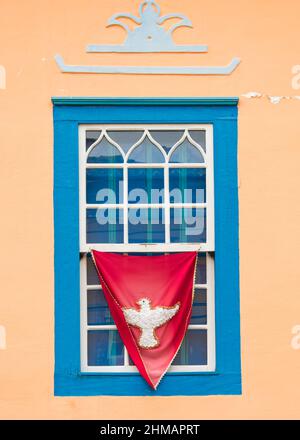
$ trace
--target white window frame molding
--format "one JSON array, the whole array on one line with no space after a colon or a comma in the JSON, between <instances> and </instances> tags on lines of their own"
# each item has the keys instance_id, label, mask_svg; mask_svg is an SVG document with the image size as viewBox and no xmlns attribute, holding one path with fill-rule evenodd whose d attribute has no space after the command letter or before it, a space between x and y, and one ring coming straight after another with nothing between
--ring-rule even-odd
<instances>
[{"instance_id":1,"label":"white window frame molding","mask_svg":"<svg viewBox=\"0 0 300 440\"><path fill-rule=\"evenodd\" d=\"M124 253L139 252L163 253L189 251L196 251L206 253L206 261L207 281L206 285L196 284L195 289L206 288L207 296L207 325L190 325L187 330L195 330L202 329L207 330L207 365L189 365L171 366L168 373L183 372L214 372L216 367L215 350L215 309L214 286L214 258L212 254L214 250L214 184L213 151L213 124L117 124L81 124L79 128L79 182L80 252L84 254L80 262L80 292L81 326L81 373L138 373L137 367L129 365L129 355L124 346L124 366L88 366L87 351L87 331L92 330L117 330L116 325L87 325L87 290L102 290L100 285L87 285L87 277L86 273L87 263L87 254L91 248L104 252L120 252ZM141 244L128 244L127 210L124 208L124 232L125 242L121 244L86 244L86 208L112 208L133 207L164 208L168 211L177 206L185 208L206 208L206 214L207 242L199 244L170 243L169 225L166 225L165 243ZM125 162L118 164L88 164L86 160L88 152L92 149L93 145L86 151L86 131L98 131L105 130L109 131L152 130L192 130L206 130L206 141L205 162L197 164L189 163L169 163L133 164ZM128 168L147 168L164 168L165 172L166 192L168 191L168 168L206 168L206 183L209 190L206 194L206 203L187 203L173 204L169 203L169 197L165 192L165 202L160 204L128 204L127 184ZM124 168L124 191L122 204L86 204L86 168ZM125 155L127 159L136 144ZM163 150L164 158L166 154Z\"/></svg>"}]
</instances>

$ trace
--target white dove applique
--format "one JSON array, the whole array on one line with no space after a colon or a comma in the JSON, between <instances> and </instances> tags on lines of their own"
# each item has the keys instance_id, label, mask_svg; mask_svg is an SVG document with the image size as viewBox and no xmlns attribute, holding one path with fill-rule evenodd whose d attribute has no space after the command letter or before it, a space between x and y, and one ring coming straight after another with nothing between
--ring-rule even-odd
<instances>
[{"instance_id":1,"label":"white dove applique","mask_svg":"<svg viewBox=\"0 0 300 440\"><path fill-rule=\"evenodd\" d=\"M151 309L151 300L147 298L142 298L137 301L137 303L140 307L139 311L133 308L122 308L126 321L130 325L139 328L142 332L138 342L138 345L142 348L148 349L157 347L159 345L159 341L155 334L155 329L163 325L173 318L179 310L180 306L180 303L176 303L173 307L169 307L159 306Z\"/></svg>"}]
</instances>

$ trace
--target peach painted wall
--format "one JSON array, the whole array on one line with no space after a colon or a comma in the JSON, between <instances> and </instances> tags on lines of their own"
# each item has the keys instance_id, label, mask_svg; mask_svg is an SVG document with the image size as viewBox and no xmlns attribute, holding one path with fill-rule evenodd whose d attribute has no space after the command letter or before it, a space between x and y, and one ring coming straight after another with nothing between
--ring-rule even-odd
<instances>
[{"instance_id":1,"label":"peach painted wall","mask_svg":"<svg viewBox=\"0 0 300 440\"><path fill-rule=\"evenodd\" d=\"M300 101L296 99L285 100L273 105L267 97L248 99L242 96L250 90L272 95L298 95L292 87L292 66L300 63L300 35L299 24L300 4L298 0L198 0L160 0L163 13L176 12L184 13L193 19L194 30L184 29L175 32L176 41L181 43L205 43L209 45L209 54L141 55L84 54L86 43L120 43L124 36L123 30L116 28L105 29L106 19L115 12L126 11L136 12L140 0L12 0L1 2L0 25L0 64L6 68L6 88L0 90L0 198L2 207L0 216L1 274L0 324L6 328L6 349L0 349L0 418L254 418L300 418L300 352L291 348L292 327L300 322L299 267L300 237L300 144ZM241 313L243 396L145 398L125 397L58 398L53 396L54 334L53 301L53 208L52 203L53 141L51 96L239 96L239 170ZM219 77L78 75L60 73L52 57L59 52L68 63L139 64L227 64L234 55L242 58L241 66L230 76Z\"/></svg>"}]
</instances>

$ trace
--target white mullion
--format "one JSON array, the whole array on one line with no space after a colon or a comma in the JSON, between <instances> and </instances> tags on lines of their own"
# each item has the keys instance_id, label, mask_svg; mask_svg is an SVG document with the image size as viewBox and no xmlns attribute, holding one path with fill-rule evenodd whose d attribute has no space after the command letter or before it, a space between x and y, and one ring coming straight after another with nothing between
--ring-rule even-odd
<instances>
[{"instance_id":1,"label":"white mullion","mask_svg":"<svg viewBox=\"0 0 300 440\"><path fill-rule=\"evenodd\" d=\"M207 204L205 203L173 203L169 205L173 208L198 208L196 209L206 208Z\"/></svg>"},{"instance_id":2,"label":"white mullion","mask_svg":"<svg viewBox=\"0 0 300 440\"><path fill-rule=\"evenodd\" d=\"M195 289L203 289L207 290L208 286L207 284L195 284Z\"/></svg>"},{"instance_id":3,"label":"white mullion","mask_svg":"<svg viewBox=\"0 0 300 440\"><path fill-rule=\"evenodd\" d=\"M199 330L203 329L207 330L208 329L208 325L206 324L191 324L188 326L188 330Z\"/></svg>"},{"instance_id":4,"label":"white mullion","mask_svg":"<svg viewBox=\"0 0 300 440\"><path fill-rule=\"evenodd\" d=\"M114 163L116 164L108 163L86 163L86 168L90 169L113 168L121 168L121 170L124 166L124 163ZM206 163L168 163L169 167L172 168L206 168ZM165 164L163 163L128 163L127 166L129 168L164 168Z\"/></svg>"},{"instance_id":5,"label":"white mullion","mask_svg":"<svg viewBox=\"0 0 300 440\"><path fill-rule=\"evenodd\" d=\"M165 164L164 162L160 163L150 163L144 162L146 163L129 163L127 164L128 168L164 168Z\"/></svg>"},{"instance_id":6,"label":"white mullion","mask_svg":"<svg viewBox=\"0 0 300 440\"><path fill-rule=\"evenodd\" d=\"M89 209L114 209L123 208L124 206L124 204L120 204L114 203L116 204L101 203L103 204L97 203L99 204L96 203L92 204L86 204L86 208Z\"/></svg>"},{"instance_id":7,"label":"white mullion","mask_svg":"<svg viewBox=\"0 0 300 440\"><path fill-rule=\"evenodd\" d=\"M153 208L157 208L157 209L166 207L166 206L174 208L188 208L203 209L207 207L207 203L150 203L127 203L127 205L123 204L112 204L104 203L100 204L93 203L95 204L86 204L86 209L111 209L126 208L126 206L130 208L140 209L144 208L148 209Z\"/></svg>"},{"instance_id":8,"label":"white mullion","mask_svg":"<svg viewBox=\"0 0 300 440\"><path fill-rule=\"evenodd\" d=\"M79 179L79 220L80 226L79 224L80 236L80 248L81 252L86 242L86 207L85 209L86 203L86 130L81 125L79 128Z\"/></svg>"},{"instance_id":9,"label":"white mullion","mask_svg":"<svg viewBox=\"0 0 300 440\"><path fill-rule=\"evenodd\" d=\"M215 339L215 306L214 273L214 258L207 252L206 262L207 260L207 282L208 286L207 293L207 333L207 347L208 365L210 370L214 371L216 367Z\"/></svg>"},{"instance_id":10,"label":"white mullion","mask_svg":"<svg viewBox=\"0 0 300 440\"><path fill-rule=\"evenodd\" d=\"M176 252L199 251L199 244L183 243L174 243L168 244L163 242L161 243L146 243L124 244L111 244L107 243L101 244L96 244L86 245L82 247L81 252L89 252L91 245L93 249L102 252L116 252L121 253L128 252L126 253L139 252L137 253L156 252L163 253ZM200 248L200 252L207 252L207 245L204 243Z\"/></svg>"},{"instance_id":11,"label":"white mullion","mask_svg":"<svg viewBox=\"0 0 300 440\"><path fill-rule=\"evenodd\" d=\"M86 168L90 169L113 168L120 168L122 169L124 165L123 163L86 163Z\"/></svg>"},{"instance_id":12,"label":"white mullion","mask_svg":"<svg viewBox=\"0 0 300 440\"><path fill-rule=\"evenodd\" d=\"M166 164L164 170L164 180L165 184L164 195L165 200L164 201L165 207L164 211L165 231L165 241L168 245L170 242L170 201L169 180L169 169L168 164Z\"/></svg>"},{"instance_id":13,"label":"white mullion","mask_svg":"<svg viewBox=\"0 0 300 440\"><path fill-rule=\"evenodd\" d=\"M123 221L124 225L123 226L124 240L124 244L128 244L129 240L128 231L128 164L124 164L123 177Z\"/></svg>"},{"instance_id":14,"label":"white mullion","mask_svg":"<svg viewBox=\"0 0 300 440\"><path fill-rule=\"evenodd\" d=\"M207 164L206 173L206 200L207 206L206 211L207 235L206 239L208 246L209 251L215 251L214 226L214 158L213 131L213 126L210 126L206 132L206 145L207 143L206 152L206 160Z\"/></svg>"},{"instance_id":15,"label":"white mullion","mask_svg":"<svg viewBox=\"0 0 300 440\"><path fill-rule=\"evenodd\" d=\"M87 285L86 289L89 291L94 290L102 290L102 286L100 284L98 285Z\"/></svg>"},{"instance_id":16,"label":"white mullion","mask_svg":"<svg viewBox=\"0 0 300 440\"><path fill-rule=\"evenodd\" d=\"M129 355L127 350L124 344L124 366L126 367L130 365L129 362Z\"/></svg>"},{"instance_id":17,"label":"white mullion","mask_svg":"<svg viewBox=\"0 0 300 440\"><path fill-rule=\"evenodd\" d=\"M168 164L170 168L206 168L207 166L205 162L201 163L183 163L179 162L181 163L170 163Z\"/></svg>"},{"instance_id":18,"label":"white mullion","mask_svg":"<svg viewBox=\"0 0 300 440\"><path fill-rule=\"evenodd\" d=\"M88 366L87 360L88 344L87 338L88 336L87 331L88 327L87 322L87 286L86 281L87 275L86 277L87 265L87 259L86 255L80 260L80 315L81 327L80 336L81 334L80 341L81 365L81 369L84 371Z\"/></svg>"},{"instance_id":19,"label":"white mullion","mask_svg":"<svg viewBox=\"0 0 300 440\"><path fill-rule=\"evenodd\" d=\"M87 325L87 329L90 330L117 330L117 326L113 324L106 324L108 325L102 324L104 325Z\"/></svg>"}]
</instances>

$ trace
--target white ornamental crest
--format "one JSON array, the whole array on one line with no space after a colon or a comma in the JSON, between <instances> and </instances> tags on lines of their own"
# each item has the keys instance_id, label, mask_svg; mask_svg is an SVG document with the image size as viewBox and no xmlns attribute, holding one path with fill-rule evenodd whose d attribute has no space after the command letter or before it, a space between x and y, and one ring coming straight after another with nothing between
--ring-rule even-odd
<instances>
[{"instance_id":1,"label":"white ornamental crest","mask_svg":"<svg viewBox=\"0 0 300 440\"><path fill-rule=\"evenodd\" d=\"M180 303L175 304L173 307L169 307L159 306L151 309L151 300L147 298L142 298L137 301L137 303L140 307L139 311L133 308L122 308L126 321L128 324L138 328L141 330L141 335L137 344L142 348L148 349L157 347L159 345L159 341L155 333L155 329L165 324L174 317L180 308Z\"/></svg>"}]
</instances>

